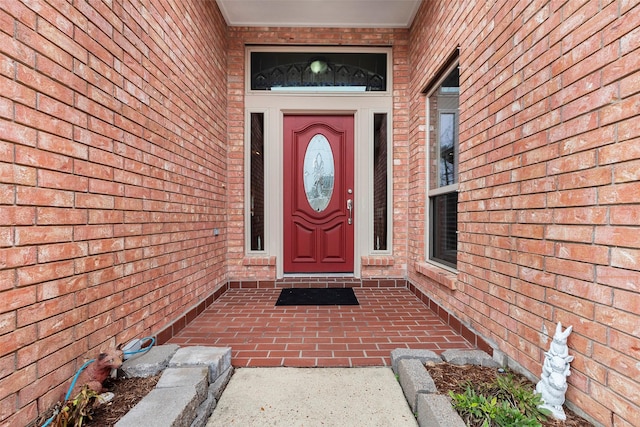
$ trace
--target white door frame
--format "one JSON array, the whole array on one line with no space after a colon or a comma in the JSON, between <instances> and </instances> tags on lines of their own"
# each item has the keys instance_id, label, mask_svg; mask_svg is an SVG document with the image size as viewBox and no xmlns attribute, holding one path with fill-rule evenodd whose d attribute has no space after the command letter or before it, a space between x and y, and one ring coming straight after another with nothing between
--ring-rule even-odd
<instances>
[{"instance_id":1,"label":"white door frame","mask_svg":"<svg viewBox=\"0 0 640 427\"><path fill-rule=\"evenodd\" d=\"M265 192L264 196L265 222L264 251L258 252L269 256L276 255L276 278L283 278L283 223L284 219L282 190L283 186L283 132L284 114L311 114L315 115L330 114L346 114L354 116L354 271L354 277L361 277L361 256L374 254L373 231L373 159L374 113L387 113L388 129L393 129L392 118L393 99L392 94L392 82L388 81L388 92L363 93L315 92L294 93L246 90L245 99L245 147L250 147L251 126L250 113L264 113L264 162ZM392 179L392 130L387 134L388 154L388 220L389 225L388 240L392 243ZM247 254L254 253L250 250L249 209L245 209L245 246ZM245 178L245 206L250 206L250 180L247 172ZM245 171L250 171L250 149L245 149ZM391 71L391 49L376 48L388 53L388 70ZM371 50L362 48L348 48L352 51L362 52ZM334 46L323 51L343 51ZM248 48L246 70L250 69ZM262 48L281 51L283 47ZM247 75L246 87L250 88Z\"/></svg>"}]
</instances>

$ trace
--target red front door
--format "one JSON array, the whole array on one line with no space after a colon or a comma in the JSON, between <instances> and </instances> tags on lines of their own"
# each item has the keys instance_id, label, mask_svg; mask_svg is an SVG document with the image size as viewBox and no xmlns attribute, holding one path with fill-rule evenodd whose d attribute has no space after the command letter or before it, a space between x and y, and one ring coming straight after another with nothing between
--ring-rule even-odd
<instances>
[{"instance_id":1,"label":"red front door","mask_svg":"<svg viewBox=\"0 0 640 427\"><path fill-rule=\"evenodd\" d=\"M354 116L314 116L286 115L284 122L284 273L295 273L353 272L354 258L353 198L354 133Z\"/></svg>"}]
</instances>

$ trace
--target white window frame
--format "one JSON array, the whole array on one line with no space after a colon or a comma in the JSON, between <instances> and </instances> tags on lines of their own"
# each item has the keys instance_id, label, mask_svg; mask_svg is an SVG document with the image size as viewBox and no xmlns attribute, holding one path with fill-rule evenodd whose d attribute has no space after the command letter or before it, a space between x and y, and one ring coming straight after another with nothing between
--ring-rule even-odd
<instances>
[{"instance_id":1,"label":"white window frame","mask_svg":"<svg viewBox=\"0 0 640 427\"><path fill-rule=\"evenodd\" d=\"M393 124L393 116L391 111L385 110L372 110L369 115L372 140L375 135L373 131L375 118L375 114L385 114L387 122L387 133L386 137L387 155L386 164L387 162L387 177L386 181L387 189L387 209L386 216L387 238L387 249L381 250L376 249L376 239L374 235L375 208L374 203L374 198L371 196L371 209L370 207L371 217L367 220L371 224L370 233L369 250L371 254L378 255L392 255L393 239L393 222L392 218L393 210L393 148L392 144ZM369 176L371 184L371 194L374 194L374 172L373 168L374 158L374 152L370 149L369 165L371 165Z\"/></svg>"},{"instance_id":2,"label":"white window frame","mask_svg":"<svg viewBox=\"0 0 640 427\"><path fill-rule=\"evenodd\" d=\"M426 201L427 207L425 210L425 261L457 274L457 268L441 262L432 258L432 226L431 222L432 218L431 209L433 197L458 191L459 187L458 180L459 175L458 164L459 143L459 104L457 110L446 108L438 111L437 118L438 122L441 113L455 113L458 122L458 126L455 132L455 148L456 153L454 171L456 178L456 183L440 187L438 182L434 189L430 189L431 185L431 145L434 143L439 145L439 132L436 132L436 141L431 141L430 137L432 125L437 126L439 123L432 124L430 117L430 98L439 90L441 85L453 70L459 66L459 58L455 58L442 73L439 79L431 84L426 92L426 99L425 103L426 109L426 165ZM439 158L436 167L440 168ZM439 172L435 179L439 179ZM456 227L456 234L458 234L457 225Z\"/></svg>"},{"instance_id":3,"label":"white window frame","mask_svg":"<svg viewBox=\"0 0 640 427\"><path fill-rule=\"evenodd\" d=\"M245 144L245 168L248 172L244 181L245 193L245 216L245 242L246 254L251 255L264 255L268 252L265 248L265 243L268 244L272 239L271 231L267 224L269 212L271 195L266 183L266 175L271 172L271 166L267 159L267 143L266 139L269 132L269 109L247 109L245 113ZM258 250L251 249L251 213L252 215L251 187L251 115L255 113L263 115L263 149L264 175L263 179L264 193L264 234L262 244L262 249Z\"/></svg>"}]
</instances>

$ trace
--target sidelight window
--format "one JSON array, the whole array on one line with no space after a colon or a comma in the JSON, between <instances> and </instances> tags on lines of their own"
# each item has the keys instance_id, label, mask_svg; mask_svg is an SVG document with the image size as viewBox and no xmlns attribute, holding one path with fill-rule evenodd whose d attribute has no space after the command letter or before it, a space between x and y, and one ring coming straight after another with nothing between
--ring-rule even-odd
<instances>
[{"instance_id":1,"label":"sidelight window","mask_svg":"<svg viewBox=\"0 0 640 427\"><path fill-rule=\"evenodd\" d=\"M378 113L374 115L374 126L373 133L374 137L373 146L373 191L374 219L373 217L374 250L379 251L386 251L388 247L387 236L388 211L387 170L387 114L382 113Z\"/></svg>"},{"instance_id":2,"label":"sidelight window","mask_svg":"<svg viewBox=\"0 0 640 427\"><path fill-rule=\"evenodd\" d=\"M250 127L251 136L250 137L250 201L250 247L252 251L260 251L264 250L265 240L265 194L264 141L264 113L251 113L250 118L251 122Z\"/></svg>"}]
</instances>

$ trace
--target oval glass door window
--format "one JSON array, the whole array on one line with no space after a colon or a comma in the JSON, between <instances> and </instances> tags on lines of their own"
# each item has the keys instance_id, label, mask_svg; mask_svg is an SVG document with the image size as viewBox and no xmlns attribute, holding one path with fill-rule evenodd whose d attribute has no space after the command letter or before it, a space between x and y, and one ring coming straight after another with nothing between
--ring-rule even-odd
<instances>
[{"instance_id":1,"label":"oval glass door window","mask_svg":"<svg viewBox=\"0 0 640 427\"><path fill-rule=\"evenodd\" d=\"M334 185L334 158L331 147L326 137L321 134L315 134L311 140L307 148L304 159L303 172L304 187L307 199L310 205L314 211L321 212L327 208L332 196Z\"/></svg>"}]
</instances>

